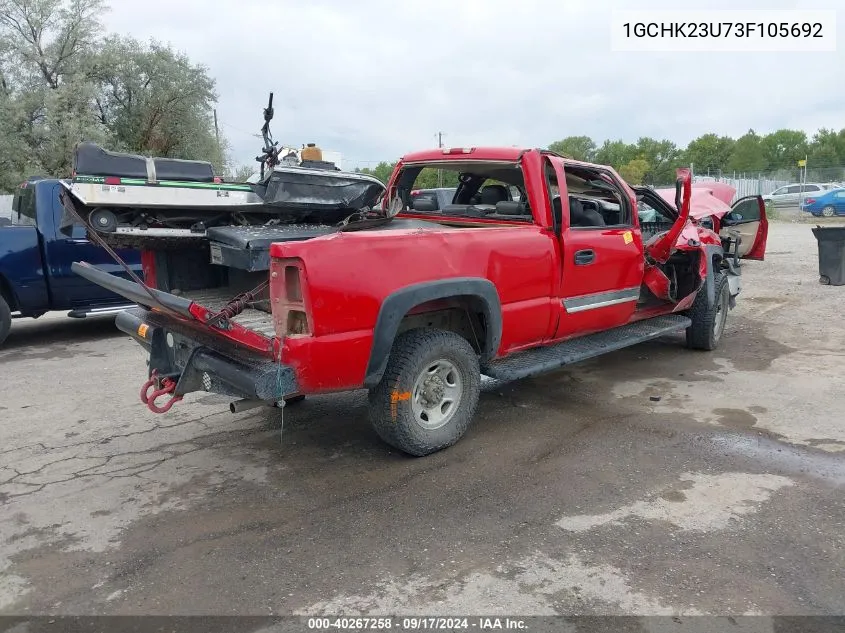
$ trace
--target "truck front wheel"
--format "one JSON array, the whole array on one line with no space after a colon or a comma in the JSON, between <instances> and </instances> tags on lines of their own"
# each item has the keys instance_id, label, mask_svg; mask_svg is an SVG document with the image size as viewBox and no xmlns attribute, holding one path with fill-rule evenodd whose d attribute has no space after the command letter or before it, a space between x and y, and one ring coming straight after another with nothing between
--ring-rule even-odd
<instances>
[{"instance_id":1,"label":"truck front wheel","mask_svg":"<svg viewBox=\"0 0 845 633\"><path fill-rule=\"evenodd\" d=\"M11 311L9 306L5 299L0 294L0 346L4 342L8 335L11 328Z\"/></svg>"},{"instance_id":2,"label":"truck front wheel","mask_svg":"<svg viewBox=\"0 0 845 633\"><path fill-rule=\"evenodd\" d=\"M724 273L717 273L714 282L715 287L714 298L712 304L708 299L706 290L703 286L699 291L691 308L687 314L693 322L686 331L686 340L688 348L706 350L714 350L718 345L724 330L730 303L730 289L727 277Z\"/></svg>"},{"instance_id":3,"label":"truck front wheel","mask_svg":"<svg viewBox=\"0 0 845 633\"><path fill-rule=\"evenodd\" d=\"M433 329L414 329L401 334L394 343L385 373L380 383L369 392L369 407L371 422L378 435L387 443L411 455L423 456L450 446L462 437L472 420L480 395L480 372L477 353L464 338L452 332Z\"/></svg>"}]
</instances>

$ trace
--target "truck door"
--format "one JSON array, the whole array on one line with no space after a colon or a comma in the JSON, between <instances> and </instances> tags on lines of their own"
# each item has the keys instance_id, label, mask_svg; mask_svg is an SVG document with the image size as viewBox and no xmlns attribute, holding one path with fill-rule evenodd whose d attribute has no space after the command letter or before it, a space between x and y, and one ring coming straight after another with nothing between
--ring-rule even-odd
<instances>
[{"instance_id":1,"label":"truck door","mask_svg":"<svg viewBox=\"0 0 845 633\"><path fill-rule=\"evenodd\" d=\"M74 224L70 238L59 231L63 210L58 195L61 186L57 183L46 183L37 189L39 212L41 221L45 255L45 268L49 275L53 300L56 309L127 303L125 299L79 276L70 269L73 262L85 261L113 274L123 277L128 277L124 270L103 248L88 240L84 226ZM140 276L141 270L139 252L120 248L117 252Z\"/></svg>"},{"instance_id":2,"label":"truck door","mask_svg":"<svg viewBox=\"0 0 845 633\"><path fill-rule=\"evenodd\" d=\"M740 239L737 249L737 255L742 258L757 260L764 260L768 229L768 224L764 203L761 196L747 196L739 199L732 204L731 211L721 218L720 238Z\"/></svg>"},{"instance_id":3,"label":"truck door","mask_svg":"<svg viewBox=\"0 0 845 633\"><path fill-rule=\"evenodd\" d=\"M596 167L575 165L568 171L562 158L550 157L560 195L554 203L555 220L559 230L562 259L561 281L559 286L560 316L554 338L558 339L619 326L628 322L635 311L643 277L644 261L641 234L634 221L635 201L626 188L620 185L612 173Z\"/></svg>"}]
</instances>

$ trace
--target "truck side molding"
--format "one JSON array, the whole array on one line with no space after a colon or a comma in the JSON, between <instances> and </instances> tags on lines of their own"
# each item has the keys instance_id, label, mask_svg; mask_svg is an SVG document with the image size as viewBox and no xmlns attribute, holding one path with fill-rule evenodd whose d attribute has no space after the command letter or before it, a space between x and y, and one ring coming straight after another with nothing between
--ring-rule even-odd
<instances>
[{"instance_id":1,"label":"truck side molding","mask_svg":"<svg viewBox=\"0 0 845 633\"><path fill-rule=\"evenodd\" d=\"M488 360L494 357L500 345L502 332L502 312L500 299L495 285L486 278L451 278L419 283L398 290L388 296L381 305L373 335L373 341L365 378L364 385L370 387L379 383L386 369L390 352L403 318L416 306L431 301L456 297L467 297L479 300L484 313L487 327L482 361Z\"/></svg>"}]
</instances>

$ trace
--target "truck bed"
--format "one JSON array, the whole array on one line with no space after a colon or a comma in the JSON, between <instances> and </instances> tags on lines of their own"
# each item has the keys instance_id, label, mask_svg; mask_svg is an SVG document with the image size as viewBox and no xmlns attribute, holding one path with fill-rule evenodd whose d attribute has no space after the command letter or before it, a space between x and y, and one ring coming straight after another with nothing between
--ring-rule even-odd
<instances>
[{"instance_id":1,"label":"truck bed","mask_svg":"<svg viewBox=\"0 0 845 633\"><path fill-rule=\"evenodd\" d=\"M231 320L244 327L257 332L269 338L275 337L275 332L272 315L259 309L248 308ZM183 292L182 296L214 311L220 311L233 297L231 288L222 287L220 288L195 290Z\"/></svg>"}]
</instances>

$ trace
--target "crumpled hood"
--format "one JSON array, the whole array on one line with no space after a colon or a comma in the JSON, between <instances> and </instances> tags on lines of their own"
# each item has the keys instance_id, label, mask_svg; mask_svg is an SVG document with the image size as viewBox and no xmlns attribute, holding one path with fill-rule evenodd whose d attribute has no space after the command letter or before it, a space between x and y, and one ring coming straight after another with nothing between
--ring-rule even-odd
<instances>
[{"instance_id":1,"label":"crumpled hood","mask_svg":"<svg viewBox=\"0 0 845 633\"><path fill-rule=\"evenodd\" d=\"M736 193L736 189L729 184L718 182L701 182L692 184L690 203L690 217L697 219L712 216L720 218L731 210L731 203ZM675 202L675 188L661 188L655 190L661 197L674 206Z\"/></svg>"}]
</instances>

